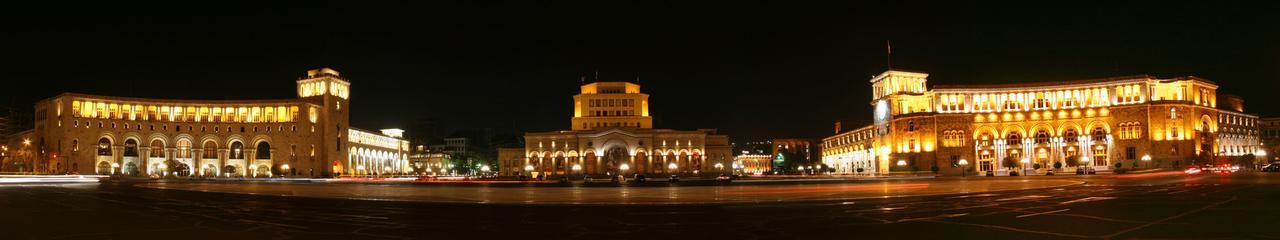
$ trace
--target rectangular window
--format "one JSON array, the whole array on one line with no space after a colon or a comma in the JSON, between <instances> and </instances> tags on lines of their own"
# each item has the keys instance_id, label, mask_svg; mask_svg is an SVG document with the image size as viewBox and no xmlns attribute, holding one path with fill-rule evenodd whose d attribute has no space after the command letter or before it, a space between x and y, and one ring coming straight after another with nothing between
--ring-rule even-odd
<instances>
[{"instance_id":1,"label":"rectangular window","mask_svg":"<svg viewBox=\"0 0 1280 240\"><path fill-rule=\"evenodd\" d=\"M1136 148L1131 146L1130 147L1126 147L1125 159L1128 160L1135 160L1136 158Z\"/></svg>"}]
</instances>

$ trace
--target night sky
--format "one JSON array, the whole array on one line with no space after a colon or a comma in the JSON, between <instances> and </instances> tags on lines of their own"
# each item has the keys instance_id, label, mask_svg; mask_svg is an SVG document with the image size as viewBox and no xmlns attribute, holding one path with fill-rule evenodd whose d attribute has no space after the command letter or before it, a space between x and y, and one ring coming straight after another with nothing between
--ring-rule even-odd
<instances>
[{"instance_id":1,"label":"night sky","mask_svg":"<svg viewBox=\"0 0 1280 240\"><path fill-rule=\"evenodd\" d=\"M609 81L638 81L649 95L656 127L680 129L717 128L735 141L771 138L830 136L833 122L843 120L848 130L871 121L869 77L886 69L886 41L892 41L892 67L929 72L929 84L1013 83L1080 79L1141 74L1169 77L1192 75L1218 82L1222 93L1244 96L1248 113L1280 117L1280 105L1267 98L1280 91L1280 7L1275 3L1216 3L1208 0L1191 3L1094 3L1003 5L966 3L902 5L852 3L848 5L688 4L684 2L582 3L552 2L504 4L424 1L423 5L357 5L345 3L313 3L230 5L215 1L197 5L81 5L61 2L42 6L24 6L6 3L0 9L0 80L6 83L0 101L29 110L32 102L66 92L153 98L200 99L267 99L296 97L294 82L308 69L330 66L352 82L352 126L371 129L409 126L415 119L436 118L444 132L488 127L500 132L568 130L572 97L582 76Z\"/></svg>"}]
</instances>

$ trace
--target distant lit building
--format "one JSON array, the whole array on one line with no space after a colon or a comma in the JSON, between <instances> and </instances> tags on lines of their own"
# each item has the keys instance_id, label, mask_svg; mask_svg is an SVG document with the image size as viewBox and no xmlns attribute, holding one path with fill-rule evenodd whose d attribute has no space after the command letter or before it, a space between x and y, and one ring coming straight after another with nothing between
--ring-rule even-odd
<instances>
[{"instance_id":1,"label":"distant lit building","mask_svg":"<svg viewBox=\"0 0 1280 240\"><path fill-rule=\"evenodd\" d=\"M406 173L410 171L407 159L408 143L393 130L382 133L351 128L349 124L349 82L332 69L324 68L308 71L306 76L296 81L298 98L270 100L187 100L135 98L66 93L35 103L34 130L30 137L34 147L40 149L37 171L55 173L67 172L139 175L220 176L262 177L283 175L292 176L332 176L340 174L357 175Z\"/></svg>"},{"instance_id":2,"label":"distant lit building","mask_svg":"<svg viewBox=\"0 0 1280 240\"><path fill-rule=\"evenodd\" d=\"M1165 79L1148 76L1135 76L1075 81L990 85L926 86L927 73L890 70L871 78L873 124L825 138L822 142L822 162L842 173L853 173L858 169L879 174L931 171L936 166L939 173L959 175L962 161L978 172L1005 175L1011 170L1041 173L1069 160L1100 171L1109 171L1118 166L1129 168L1136 165L1170 167L1174 168L1243 156L1261 150L1256 116L1244 113L1242 101L1237 98L1218 98L1216 84L1206 79L1191 77Z\"/></svg>"},{"instance_id":3,"label":"distant lit building","mask_svg":"<svg viewBox=\"0 0 1280 240\"><path fill-rule=\"evenodd\" d=\"M603 176L621 174L670 174L693 175L708 173L730 173L733 158L727 135L718 135L714 129L684 131L665 129L653 129L649 109L648 95L640 92L640 85L626 82L598 82L581 85L581 93L573 97L574 115L571 119L571 130L550 132L533 132L525 134L523 162L509 161L510 156L498 156L504 175L553 176L579 174ZM514 169L521 171L505 171Z\"/></svg>"},{"instance_id":4,"label":"distant lit building","mask_svg":"<svg viewBox=\"0 0 1280 240\"><path fill-rule=\"evenodd\" d=\"M773 162L774 156L769 154L750 153L748 154L743 154L735 156L734 157L735 166L739 169L735 169L735 173L747 175L759 175L768 174L774 170Z\"/></svg>"},{"instance_id":5,"label":"distant lit building","mask_svg":"<svg viewBox=\"0 0 1280 240\"><path fill-rule=\"evenodd\" d=\"M1280 117L1269 117L1260 119L1258 124L1262 141L1264 148L1262 154L1266 156L1259 156L1269 160L1266 162L1272 162L1280 160L1280 156L1278 156L1277 151L1280 151Z\"/></svg>"}]
</instances>

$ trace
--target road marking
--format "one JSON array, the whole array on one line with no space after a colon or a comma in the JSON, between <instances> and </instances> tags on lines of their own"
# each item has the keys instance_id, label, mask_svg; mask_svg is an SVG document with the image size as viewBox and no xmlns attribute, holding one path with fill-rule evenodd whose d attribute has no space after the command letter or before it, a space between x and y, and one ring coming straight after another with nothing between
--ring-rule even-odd
<instances>
[{"instance_id":1,"label":"road marking","mask_svg":"<svg viewBox=\"0 0 1280 240\"><path fill-rule=\"evenodd\" d=\"M1195 213L1209 209L1238 199L1238 197L1232 197L1231 199L1223 200L1225 201L1216 202L1200 208L1184 212L1179 214L1155 221L1151 222L1132 228L1113 233L1109 235L1103 236L1104 239L1110 239L1116 236L1130 232L1148 227L1154 225L1163 223L1173 219L1175 219Z\"/></svg>"},{"instance_id":2,"label":"road marking","mask_svg":"<svg viewBox=\"0 0 1280 240\"><path fill-rule=\"evenodd\" d=\"M1083 198L1064 202L1061 202L1060 205L1064 205L1083 202L1099 201L1104 200L1116 199L1116 197L1085 197L1087 198Z\"/></svg>"},{"instance_id":3,"label":"road marking","mask_svg":"<svg viewBox=\"0 0 1280 240\"><path fill-rule=\"evenodd\" d=\"M1027 195L1029 196L1024 196L1008 198L998 199L994 201L1003 201L1022 200L1036 199L1043 198L1047 198L1050 196L1034 195Z\"/></svg>"},{"instance_id":4,"label":"road marking","mask_svg":"<svg viewBox=\"0 0 1280 240\"><path fill-rule=\"evenodd\" d=\"M1068 211L1071 209L1060 209L1062 210L1057 210L1053 211L1036 213L1021 215L1015 217L1017 218L1021 218L1035 216L1047 214L1057 213L1062 212Z\"/></svg>"},{"instance_id":5,"label":"road marking","mask_svg":"<svg viewBox=\"0 0 1280 240\"><path fill-rule=\"evenodd\" d=\"M968 198L985 197L996 196L999 194L978 194L974 195L967 195L961 196L949 197L946 199L959 199Z\"/></svg>"},{"instance_id":6,"label":"road marking","mask_svg":"<svg viewBox=\"0 0 1280 240\"><path fill-rule=\"evenodd\" d=\"M1185 190L1170 192L1166 194L1168 194L1173 195L1171 194L1176 194L1188 192L1192 191L1192 189L1187 189L1189 190Z\"/></svg>"},{"instance_id":7,"label":"road marking","mask_svg":"<svg viewBox=\"0 0 1280 240\"><path fill-rule=\"evenodd\" d=\"M913 218L901 219L896 222L899 222L917 221L926 220L932 220L946 218L950 218L964 216L969 215L969 213L961 213L957 214L944 214L936 216L929 217Z\"/></svg>"}]
</instances>

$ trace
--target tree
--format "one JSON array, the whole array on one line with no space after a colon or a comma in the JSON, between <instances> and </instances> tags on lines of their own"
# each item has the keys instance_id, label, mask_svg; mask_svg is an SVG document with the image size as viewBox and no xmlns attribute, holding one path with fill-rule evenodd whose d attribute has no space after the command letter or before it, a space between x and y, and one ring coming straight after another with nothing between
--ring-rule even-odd
<instances>
[{"instance_id":1,"label":"tree","mask_svg":"<svg viewBox=\"0 0 1280 240\"><path fill-rule=\"evenodd\" d=\"M1064 163L1065 163L1067 167L1075 167L1079 166L1080 162L1079 163L1080 156L1076 156L1072 155L1074 156L1069 156L1065 159Z\"/></svg>"},{"instance_id":2,"label":"tree","mask_svg":"<svg viewBox=\"0 0 1280 240\"><path fill-rule=\"evenodd\" d=\"M1002 164L1003 164L1005 168L1012 169L1016 169L1019 163L1017 158L1012 156L1006 156L1006 157L1002 159Z\"/></svg>"}]
</instances>

